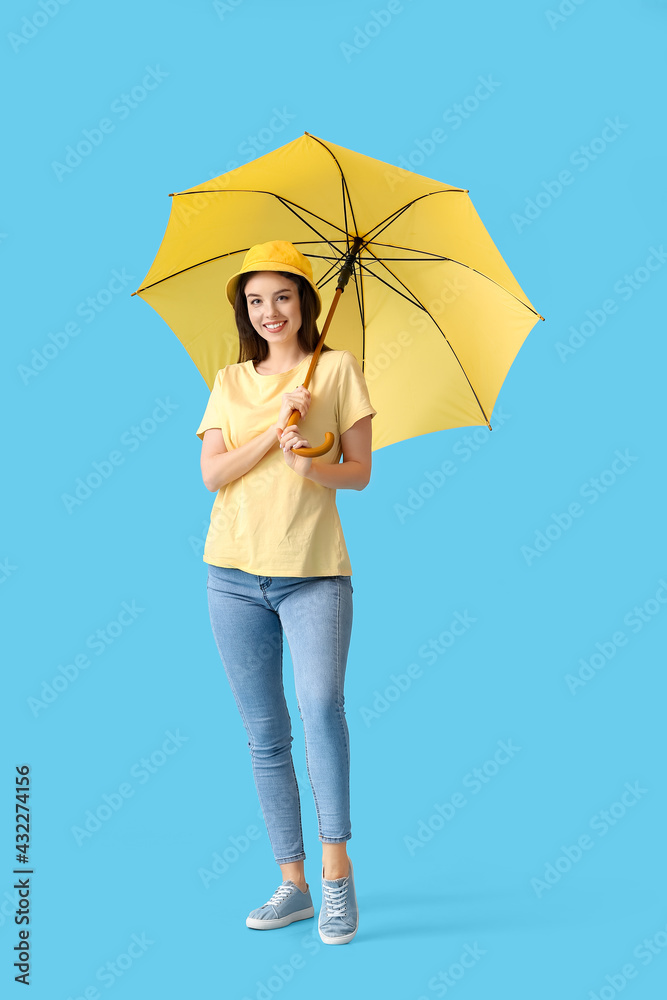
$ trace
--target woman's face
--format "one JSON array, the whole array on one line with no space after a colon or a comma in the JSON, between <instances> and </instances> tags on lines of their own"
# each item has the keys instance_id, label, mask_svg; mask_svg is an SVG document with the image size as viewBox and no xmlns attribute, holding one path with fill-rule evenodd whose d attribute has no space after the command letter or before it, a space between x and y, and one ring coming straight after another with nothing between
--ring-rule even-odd
<instances>
[{"instance_id":1,"label":"woman's face","mask_svg":"<svg viewBox=\"0 0 667 1000\"><path fill-rule=\"evenodd\" d=\"M302 321L299 294L296 283L276 272L263 271L254 273L247 282L244 290L250 322L258 334L270 344L285 344L296 340Z\"/></svg>"}]
</instances>

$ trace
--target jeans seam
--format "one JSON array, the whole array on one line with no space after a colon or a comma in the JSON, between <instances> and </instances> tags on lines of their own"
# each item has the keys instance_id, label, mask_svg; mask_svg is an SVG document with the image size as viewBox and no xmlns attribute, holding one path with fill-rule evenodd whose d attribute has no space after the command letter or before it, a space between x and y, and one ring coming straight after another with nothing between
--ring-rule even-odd
<instances>
[{"instance_id":1,"label":"jeans seam","mask_svg":"<svg viewBox=\"0 0 667 1000\"><path fill-rule=\"evenodd\" d=\"M349 740L343 717L344 709L344 698L342 676L343 670L340 657L340 626L341 604L341 582L338 581L337 625L336 632L336 707L338 718L346 753L348 781L347 783L348 795L348 807L349 805L349 790L350 756Z\"/></svg>"},{"instance_id":2,"label":"jeans seam","mask_svg":"<svg viewBox=\"0 0 667 1000\"><path fill-rule=\"evenodd\" d=\"M306 766L314 801L318 823L318 829L321 836L321 819L318 800L314 782L310 771L308 755L308 741L306 727L300 710L300 714L302 719L304 735L304 746Z\"/></svg>"},{"instance_id":3,"label":"jeans seam","mask_svg":"<svg viewBox=\"0 0 667 1000\"><path fill-rule=\"evenodd\" d=\"M290 745L289 757L297 793L298 819L300 842L300 853L304 855L303 832L300 796L300 791L298 787L298 783L294 766L292 750ZM281 675L281 685L284 694L283 662L284 660L284 643L282 623L280 623L281 630L280 635L281 642L280 649Z\"/></svg>"}]
</instances>

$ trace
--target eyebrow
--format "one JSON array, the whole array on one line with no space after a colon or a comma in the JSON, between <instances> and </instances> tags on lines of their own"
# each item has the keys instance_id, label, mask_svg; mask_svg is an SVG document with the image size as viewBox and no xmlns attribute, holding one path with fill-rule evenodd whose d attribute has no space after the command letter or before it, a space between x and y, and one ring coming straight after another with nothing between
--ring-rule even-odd
<instances>
[{"instance_id":1,"label":"eyebrow","mask_svg":"<svg viewBox=\"0 0 667 1000\"><path fill-rule=\"evenodd\" d=\"M249 298L260 297L262 296L258 293L246 292L246 296ZM292 291L292 290L288 288L284 288L276 291L274 294L279 294Z\"/></svg>"}]
</instances>

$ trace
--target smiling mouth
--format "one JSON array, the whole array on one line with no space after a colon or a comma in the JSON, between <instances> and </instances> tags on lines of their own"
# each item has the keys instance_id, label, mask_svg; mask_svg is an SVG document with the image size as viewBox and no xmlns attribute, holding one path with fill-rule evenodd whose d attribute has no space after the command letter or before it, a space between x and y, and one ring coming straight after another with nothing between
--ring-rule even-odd
<instances>
[{"instance_id":1,"label":"smiling mouth","mask_svg":"<svg viewBox=\"0 0 667 1000\"><path fill-rule=\"evenodd\" d=\"M272 332L275 332L282 328L285 325L286 321L280 323L268 324L264 324L265 328Z\"/></svg>"}]
</instances>

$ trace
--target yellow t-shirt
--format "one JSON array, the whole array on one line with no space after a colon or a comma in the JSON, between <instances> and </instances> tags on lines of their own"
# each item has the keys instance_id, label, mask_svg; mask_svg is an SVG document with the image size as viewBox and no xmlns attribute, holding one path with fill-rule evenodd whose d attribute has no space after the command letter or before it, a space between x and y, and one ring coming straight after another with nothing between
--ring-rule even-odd
<instances>
[{"instance_id":1,"label":"yellow t-shirt","mask_svg":"<svg viewBox=\"0 0 667 1000\"><path fill-rule=\"evenodd\" d=\"M276 443L249 472L219 489L214 503L202 561L223 567L234 567L256 575L301 577L306 576L353 575L336 504L336 490L301 476L288 467L276 436ZM262 375L256 372L252 361L228 365L218 371L204 415L196 433L201 439L208 428L221 428L226 449L231 450L251 440L277 420L283 395L302 384L312 357L310 353L298 366L280 374ZM363 373L355 356L348 350L321 351L310 382L311 402L307 415L298 422L304 438L314 447L323 442L326 430L335 434L331 450L313 461L337 464L342 456L340 436L364 415L375 415Z\"/></svg>"}]
</instances>

